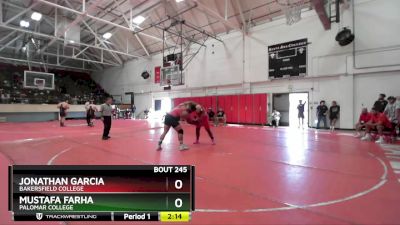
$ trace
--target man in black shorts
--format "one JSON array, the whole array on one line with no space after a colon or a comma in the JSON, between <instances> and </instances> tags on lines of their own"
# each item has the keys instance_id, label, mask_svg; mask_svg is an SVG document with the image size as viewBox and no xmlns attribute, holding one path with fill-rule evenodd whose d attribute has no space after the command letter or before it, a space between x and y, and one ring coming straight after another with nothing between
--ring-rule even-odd
<instances>
[{"instance_id":1,"label":"man in black shorts","mask_svg":"<svg viewBox=\"0 0 400 225\"><path fill-rule=\"evenodd\" d=\"M299 105L297 107L298 111L299 127L298 125L299 129L301 125L302 128L304 125L304 109L306 102L302 103L302 100L299 100Z\"/></svg>"},{"instance_id":2,"label":"man in black shorts","mask_svg":"<svg viewBox=\"0 0 400 225\"><path fill-rule=\"evenodd\" d=\"M170 129L171 127L177 131L178 135L178 140L180 144L179 149L180 150L188 150L189 148L188 146L183 143L183 136L184 132L179 122L182 119L187 119L187 118L190 114L196 110L196 107L197 103L189 101L180 104L172 109L172 110L165 115L164 124L164 130L160 137L157 150L162 150L162 143L166 135Z\"/></svg>"}]
</instances>

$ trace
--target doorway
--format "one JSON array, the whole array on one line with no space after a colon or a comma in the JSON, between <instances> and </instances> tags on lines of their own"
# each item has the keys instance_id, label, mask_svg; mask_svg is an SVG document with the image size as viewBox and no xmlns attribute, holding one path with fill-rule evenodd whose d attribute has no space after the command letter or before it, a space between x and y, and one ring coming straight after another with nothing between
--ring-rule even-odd
<instances>
[{"instance_id":1,"label":"doorway","mask_svg":"<svg viewBox=\"0 0 400 225\"><path fill-rule=\"evenodd\" d=\"M289 93L275 93L277 94L273 94L273 109L271 110L277 110L280 114L279 126L289 126L289 108L290 110L289 103L290 105L289 98Z\"/></svg>"},{"instance_id":2,"label":"doorway","mask_svg":"<svg viewBox=\"0 0 400 225\"><path fill-rule=\"evenodd\" d=\"M154 111L152 116L150 116L154 119L162 119L165 114L171 110L172 106L172 102L170 98L166 97L164 98L154 99L154 103L153 107Z\"/></svg>"},{"instance_id":3,"label":"doorway","mask_svg":"<svg viewBox=\"0 0 400 225\"><path fill-rule=\"evenodd\" d=\"M280 114L280 123L279 121L280 126L284 126L297 127L299 126L298 111L297 107L299 104L299 100L302 100L303 105L305 102L304 109L304 127L308 127L308 93L277 93L273 95L273 109L277 110Z\"/></svg>"},{"instance_id":4,"label":"doorway","mask_svg":"<svg viewBox=\"0 0 400 225\"><path fill-rule=\"evenodd\" d=\"M307 128L308 126L308 107L309 103L308 100L308 93L290 93L289 96L289 123L290 127L299 127L299 121L298 114L298 110L297 108L299 104L300 99L304 105L304 117L303 128Z\"/></svg>"}]
</instances>

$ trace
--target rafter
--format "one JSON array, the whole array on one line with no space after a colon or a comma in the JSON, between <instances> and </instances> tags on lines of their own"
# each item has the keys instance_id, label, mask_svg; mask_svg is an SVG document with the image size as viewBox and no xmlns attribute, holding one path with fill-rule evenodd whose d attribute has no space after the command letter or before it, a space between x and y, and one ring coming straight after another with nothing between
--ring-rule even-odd
<instances>
[{"instance_id":1,"label":"rafter","mask_svg":"<svg viewBox=\"0 0 400 225\"><path fill-rule=\"evenodd\" d=\"M247 25L244 15L243 11L242 6L239 0L235 0L236 4L237 4L240 16L240 17L242 21L243 30L244 30L246 34L248 30L247 28Z\"/></svg>"},{"instance_id":2,"label":"rafter","mask_svg":"<svg viewBox=\"0 0 400 225\"><path fill-rule=\"evenodd\" d=\"M230 20L226 20L218 13L220 12L215 11L212 9L207 5L198 0L191 0L198 4L199 8L203 9L206 14L213 17L228 27L235 30L240 30L238 31L244 32L239 28L241 27L236 26L229 21ZM215 7L217 8L216 5ZM211 2L213 2L212 0Z\"/></svg>"},{"instance_id":3,"label":"rafter","mask_svg":"<svg viewBox=\"0 0 400 225\"><path fill-rule=\"evenodd\" d=\"M58 54L54 53L46 52L41 53L41 55L44 55L56 57L73 60L82 61L86 62L95 63L111 66L119 66L118 64L112 63L102 62L94 60L89 59L79 58L78 56L83 53L83 51L78 54L73 55L69 56L68 55ZM5 45L0 45L0 51L1 51L6 48L9 49L18 50L16 47L10 46L7 44ZM34 52L36 51L27 49L26 51L30 52L31 53L36 53ZM66 61L64 61L59 64L61 64Z\"/></svg>"},{"instance_id":4,"label":"rafter","mask_svg":"<svg viewBox=\"0 0 400 225\"><path fill-rule=\"evenodd\" d=\"M6 25L9 24L11 22L20 17L29 11L34 7L38 5L39 3L40 2L36 2L32 4L27 8L17 14L3 23Z\"/></svg>"},{"instance_id":5,"label":"rafter","mask_svg":"<svg viewBox=\"0 0 400 225\"><path fill-rule=\"evenodd\" d=\"M30 63L39 65L40 66L44 63L39 61L34 61L30 60L20 59L5 57L0 56L0 60L13 61L21 63L28 64L30 67ZM60 65L48 63L47 64L48 67L57 68L64 68L77 70L81 71L84 70L91 71L95 71L97 70L89 69L85 69L82 67L67 66L63 65Z\"/></svg>"},{"instance_id":6,"label":"rafter","mask_svg":"<svg viewBox=\"0 0 400 225\"><path fill-rule=\"evenodd\" d=\"M14 27L15 26L9 26L1 24L0 23L0 27L5 28L11 30L15 30L19 32L27 33L31 34L35 36L41 37L49 39L53 39L55 36L33 31L23 29ZM82 46L88 46L91 48L107 51L131 57L138 58L143 58L143 57L138 55L134 55L130 53L123 52L111 49L107 49L99 46L87 44L80 42L82 43L78 43ZM61 38L57 38L59 41L64 42L65 42L65 39Z\"/></svg>"},{"instance_id":7,"label":"rafter","mask_svg":"<svg viewBox=\"0 0 400 225\"><path fill-rule=\"evenodd\" d=\"M97 34L98 33L94 32L92 28L84 21L81 22L88 28L99 43L105 48L109 50L110 49L104 42ZM116 59L119 64L123 64L122 63L121 57L120 59L115 53L111 52L109 53Z\"/></svg>"},{"instance_id":8,"label":"rafter","mask_svg":"<svg viewBox=\"0 0 400 225\"><path fill-rule=\"evenodd\" d=\"M60 36L63 35L70 29L75 25L84 20L85 16L95 8L102 0L95 0L95 1L86 11L76 17L74 21L67 25L62 32L58 32L52 40L46 45L40 49L40 52L44 51L46 49L54 43L55 43Z\"/></svg>"}]
</instances>

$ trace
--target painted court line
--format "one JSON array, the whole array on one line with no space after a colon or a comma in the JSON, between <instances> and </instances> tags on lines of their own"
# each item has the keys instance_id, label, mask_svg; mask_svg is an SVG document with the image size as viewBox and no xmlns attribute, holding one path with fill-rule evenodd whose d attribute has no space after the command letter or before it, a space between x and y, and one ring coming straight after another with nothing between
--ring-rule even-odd
<instances>
[{"instance_id":1,"label":"painted court line","mask_svg":"<svg viewBox=\"0 0 400 225\"><path fill-rule=\"evenodd\" d=\"M392 161L390 161L391 167L395 170L400 170L400 162Z\"/></svg>"},{"instance_id":2,"label":"painted court line","mask_svg":"<svg viewBox=\"0 0 400 225\"><path fill-rule=\"evenodd\" d=\"M73 147L69 147L65 149L53 156L47 163L47 165L52 165L55 159L58 158L58 157L66 152L70 151L72 148Z\"/></svg>"},{"instance_id":3,"label":"painted court line","mask_svg":"<svg viewBox=\"0 0 400 225\"><path fill-rule=\"evenodd\" d=\"M0 144L14 144L25 143L32 142L47 141L47 142L52 139L56 139L64 137L63 135L59 135L57 136L53 136L42 138L32 138L20 139L9 141L0 141Z\"/></svg>"},{"instance_id":4,"label":"painted court line","mask_svg":"<svg viewBox=\"0 0 400 225\"><path fill-rule=\"evenodd\" d=\"M323 202L305 205L294 205L286 203L284 204L289 205L284 207L268 208L246 209L247 210L224 209L196 209L196 212L239 212L254 213L263 212L282 211L296 209L305 209L310 208L330 205L339 203L355 199L366 195L373 191L377 190L384 185L387 181L388 169L386 165L383 160L372 154L368 153L373 157L381 164L383 169L383 173L380 178L379 182L370 188L361 192L354 194L350 196L334 200Z\"/></svg>"}]
</instances>

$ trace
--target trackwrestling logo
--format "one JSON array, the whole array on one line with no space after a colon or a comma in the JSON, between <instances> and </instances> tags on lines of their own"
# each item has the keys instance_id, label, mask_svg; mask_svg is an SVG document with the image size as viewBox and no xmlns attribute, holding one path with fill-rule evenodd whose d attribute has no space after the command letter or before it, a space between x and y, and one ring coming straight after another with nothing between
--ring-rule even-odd
<instances>
[{"instance_id":1,"label":"trackwrestling logo","mask_svg":"<svg viewBox=\"0 0 400 225\"><path fill-rule=\"evenodd\" d=\"M43 213L36 213L36 219L38 220L42 220L43 217Z\"/></svg>"}]
</instances>

